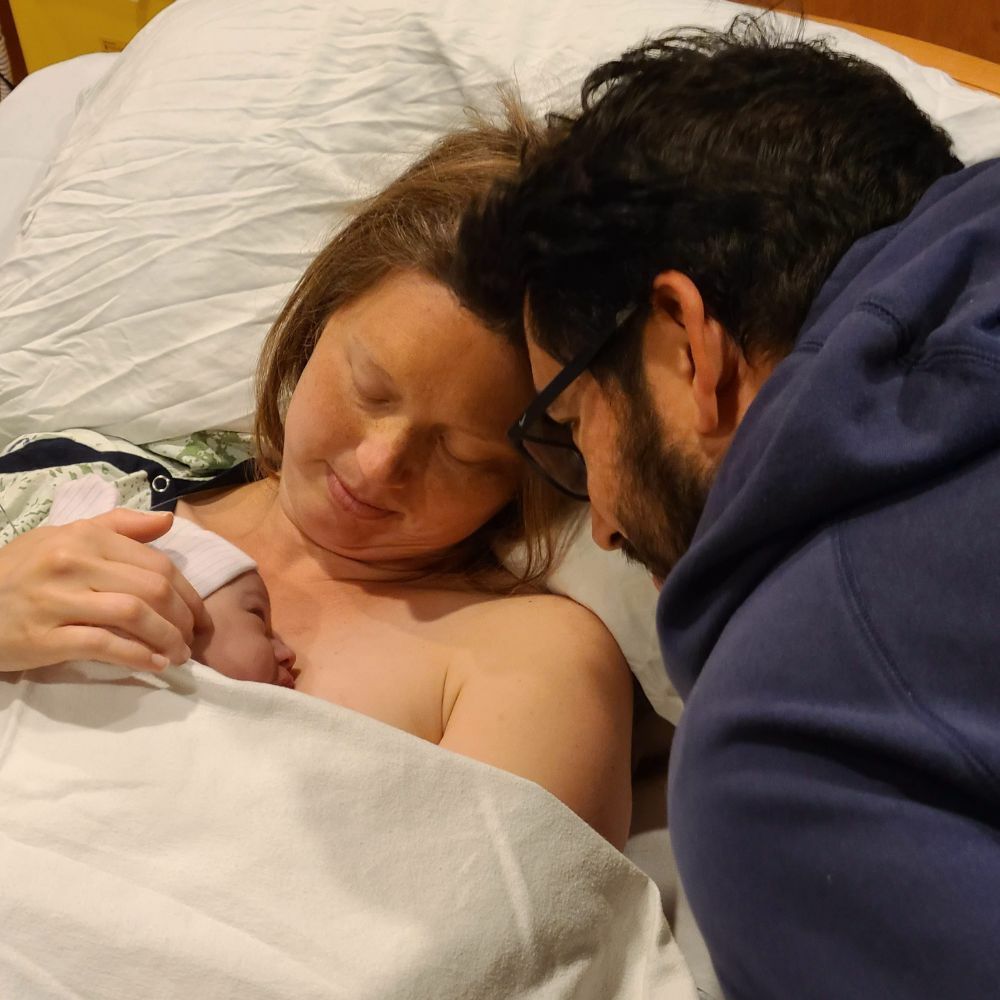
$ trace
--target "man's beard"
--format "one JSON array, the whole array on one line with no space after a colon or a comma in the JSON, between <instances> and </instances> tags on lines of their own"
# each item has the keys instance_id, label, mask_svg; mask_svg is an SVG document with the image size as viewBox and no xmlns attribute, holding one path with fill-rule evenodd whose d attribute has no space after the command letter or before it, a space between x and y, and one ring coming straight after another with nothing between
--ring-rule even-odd
<instances>
[{"instance_id":1,"label":"man's beard","mask_svg":"<svg viewBox=\"0 0 1000 1000\"><path fill-rule=\"evenodd\" d=\"M621 394L617 399L619 465L622 477L616 516L626 540L621 547L628 560L643 564L658 579L663 581L690 545L705 506L712 479L676 442L668 441L644 383L640 390Z\"/></svg>"}]
</instances>

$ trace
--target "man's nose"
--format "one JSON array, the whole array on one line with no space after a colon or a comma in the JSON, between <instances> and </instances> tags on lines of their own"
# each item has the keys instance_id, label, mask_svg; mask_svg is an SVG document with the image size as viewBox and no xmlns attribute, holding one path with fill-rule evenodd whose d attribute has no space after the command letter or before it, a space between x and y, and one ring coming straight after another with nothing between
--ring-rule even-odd
<instances>
[{"instance_id":1,"label":"man's nose","mask_svg":"<svg viewBox=\"0 0 1000 1000\"><path fill-rule=\"evenodd\" d=\"M592 536L595 542L599 547L608 551L613 551L621 548L624 538L615 525L604 517L597 508L591 505Z\"/></svg>"}]
</instances>

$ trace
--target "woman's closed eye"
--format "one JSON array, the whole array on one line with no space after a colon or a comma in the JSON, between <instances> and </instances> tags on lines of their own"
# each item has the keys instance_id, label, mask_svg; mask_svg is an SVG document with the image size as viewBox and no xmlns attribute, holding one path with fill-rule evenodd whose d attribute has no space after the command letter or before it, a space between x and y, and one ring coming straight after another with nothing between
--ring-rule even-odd
<instances>
[{"instance_id":1,"label":"woman's closed eye","mask_svg":"<svg viewBox=\"0 0 1000 1000\"><path fill-rule=\"evenodd\" d=\"M441 449L447 459L454 463L464 467L472 467L483 464L484 460L480 458L468 457L460 455L441 438Z\"/></svg>"},{"instance_id":2,"label":"woman's closed eye","mask_svg":"<svg viewBox=\"0 0 1000 1000\"><path fill-rule=\"evenodd\" d=\"M355 379L353 382L354 393L362 404L368 406L381 406L390 402L391 400L386 392L382 389L372 386L367 386Z\"/></svg>"},{"instance_id":3,"label":"woman's closed eye","mask_svg":"<svg viewBox=\"0 0 1000 1000\"><path fill-rule=\"evenodd\" d=\"M398 398L395 386L388 374L370 358L365 354L356 355L348 354L348 368L352 387L355 394L364 405L377 406L392 402Z\"/></svg>"},{"instance_id":4,"label":"woman's closed eye","mask_svg":"<svg viewBox=\"0 0 1000 1000\"><path fill-rule=\"evenodd\" d=\"M494 470L497 464L496 458L491 455L476 454L466 450L454 443L449 443L443 435L439 440L441 452L450 463L463 469Z\"/></svg>"}]
</instances>

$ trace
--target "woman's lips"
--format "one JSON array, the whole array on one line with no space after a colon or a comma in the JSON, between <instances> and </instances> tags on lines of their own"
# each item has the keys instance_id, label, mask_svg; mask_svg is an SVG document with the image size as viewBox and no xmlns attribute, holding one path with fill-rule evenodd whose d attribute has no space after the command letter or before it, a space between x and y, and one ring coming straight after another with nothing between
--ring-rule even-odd
<instances>
[{"instance_id":1,"label":"woman's lips","mask_svg":"<svg viewBox=\"0 0 1000 1000\"><path fill-rule=\"evenodd\" d=\"M369 504L355 497L331 469L327 475L327 481L328 491L332 500L340 507L347 512L358 518L372 520L382 519L392 515L392 511Z\"/></svg>"}]
</instances>

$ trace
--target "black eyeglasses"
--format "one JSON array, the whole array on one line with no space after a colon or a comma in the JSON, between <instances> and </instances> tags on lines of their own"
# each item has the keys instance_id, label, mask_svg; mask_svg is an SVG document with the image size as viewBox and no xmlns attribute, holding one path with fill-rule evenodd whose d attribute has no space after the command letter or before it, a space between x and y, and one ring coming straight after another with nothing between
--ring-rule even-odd
<instances>
[{"instance_id":1,"label":"black eyeglasses","mask_svg":"<svg viewBox=\"0 0 1000 1000\"><path fill-rule=\"evenodd\" d=\"M571 429L548 416L548 410L560 394L592 364L600 353L629 323L638 310L636 305L619 311L615 318L615 324L605 335L589 345L555 376L535 398L522 415L508 431L509 440L553 486L576 500L585 501L589 500L585 459L573 441Z\"/></svg>"}]
</instances>

